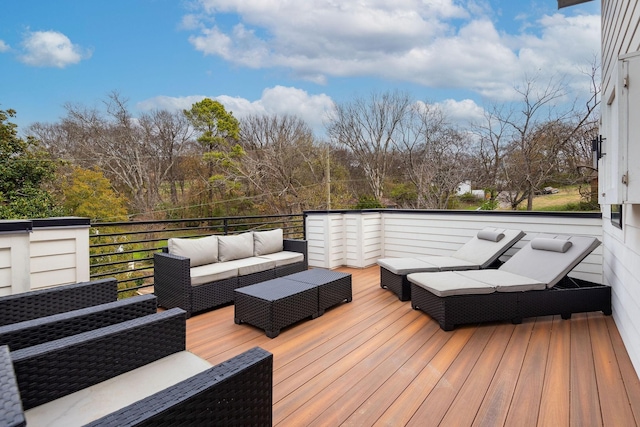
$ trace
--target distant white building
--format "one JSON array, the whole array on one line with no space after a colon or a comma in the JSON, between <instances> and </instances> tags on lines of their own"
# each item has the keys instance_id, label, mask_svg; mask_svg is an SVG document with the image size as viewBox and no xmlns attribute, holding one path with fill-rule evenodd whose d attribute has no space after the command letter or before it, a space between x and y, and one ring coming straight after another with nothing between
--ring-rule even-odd
<instances>
[{"instance_id":1,"label":"distant white building","mask_svg":"<svg viewBox=\"0 0 640 427\"><path fill-rule=\"evenodd\" d=\"M459 196L463 195L467 193L471 193L472 189L470 180L466 180L458 185L456 194Z\"/></svg>"}]
</instances>

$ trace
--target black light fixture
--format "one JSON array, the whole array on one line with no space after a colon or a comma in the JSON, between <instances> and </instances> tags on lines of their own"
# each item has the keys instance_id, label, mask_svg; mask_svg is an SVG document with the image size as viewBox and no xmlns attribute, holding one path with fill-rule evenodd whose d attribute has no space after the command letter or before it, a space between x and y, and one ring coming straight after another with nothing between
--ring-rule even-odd
<instances>
[{"instance_id":1,"label":"black light fixture","mask_svg":"<svg viewBox=\"0 0 640 427\"><path fill-rule=\"evenodd\" d=\"M599 135L591 141L592 145L592 150L593 168L598 171L598 162L606 153L602 153L602 142L607 139L601 136L603 135Z\"/></svg>"}]
</instances>

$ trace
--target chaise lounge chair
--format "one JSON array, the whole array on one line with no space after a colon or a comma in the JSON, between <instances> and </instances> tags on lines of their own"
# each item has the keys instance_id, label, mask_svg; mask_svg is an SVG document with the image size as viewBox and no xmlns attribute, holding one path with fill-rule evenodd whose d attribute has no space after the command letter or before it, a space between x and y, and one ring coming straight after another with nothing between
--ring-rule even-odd
<instances>
[{"instance_id":1,"label":"chaise lounge chair","mask_svg":"<svg viewBox=\"0 0 640 427\"><path fill-rule=\"evenodd\" d=\"M487 227L480 231L469 241L450 256L420 256L401 258L385 258L377 260L380 270L380 286L395 293L402 302L411 299L411 288L407 278L408 274L419 272L428 272L484 269L495 265L500 257L518 241L524 237L525 233L519 230L500 229L491 227Z\"/></svg>"},{"instance_id":2,"label":"chaise lounge chair","mask_svg":"<svg viewBox=\"0 0 640 427\"><path fill-rule=\"evenodd\" d=\"M522 248L498 269L408 274L407 279L411 284L412 307L426 313L438 321L442 329L448 331L460 324L510 320L514 323L521 323L523 318L559 314L565 319L578 312L601 311L606 315L611 315L611 287L570 278L566 275L599 245L600 241L593 237L557 235L539 235Z\"/></svg>"}]
</instances>

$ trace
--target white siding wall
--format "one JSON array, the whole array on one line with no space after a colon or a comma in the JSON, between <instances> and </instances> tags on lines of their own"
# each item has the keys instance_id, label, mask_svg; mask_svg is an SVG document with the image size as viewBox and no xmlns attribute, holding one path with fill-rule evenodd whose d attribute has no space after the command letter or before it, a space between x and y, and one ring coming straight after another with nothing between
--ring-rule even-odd
<instances>
[{"instance_id":1,"label":"white siding wall","mask_svg":"<svg viewBox=\"0 0 640 427\"><path fill-rule=\"evenodd\" d=\"M34 228L30 241L30 286L32 290L59 285L87 281L89 280L89 241L88 226L77 227Z\"/></svg>"},{"instance_id":2,"label":"white siding wall","mask_svg":"<svg viewBox=\"0 0 640 427\"><path fill-rule=\"evenodd\" d=\"M30 283L29 278L29 235L28 231L19 231L0 234L0 296L8 295L28 291Z\"/></svg>"},{"instance_id":3,"label":"white siding wall","mask_svg":"<svg viewBox=\"0 0 640 427\"><path fill-rule=\"evenodd\" d=\"M0 296L24 292L64 284L89 281L89 225L78 225L78 218L67 222L71 225L59 225L66 223L64 218L49 220L19 221L8 221L0 222Z\"/></svg>"},{"instance_id":4,"label":"white siding wall","mask_svg":"<svg viewBox=\"0 0 640 427\"><path fill-rule=\"evenodd\" d=\"M640 374L640 205L627 204L623 206L623 226L622 230L610 225L610 206L603 204L604 276L604 283L612 286L613 298L613 313L615 321L636 370ZM620 55L636 52L640 51L640 6L636 0L602 0L602 64L603 70L602 93L606 97L616 89L616 64ZM601 133L607 138L604 151L607 152L607 144L614 144L619 141L612 132L615 126L625 126L626 117L621 110L616 117L606 113L606 109L603 105ZM603 168L600 172L599 182L610 182L617 178L611 175L616 171ZM629 158L628 163L638 163L640 159L636 158ZM637 134L635 139L628 142L631 144L638 144ZM637 117L638 111L631 111L632 116ZM631 181L628 185L640 185ZM640 84L636 78L634 84Z\"/></svg>"}]
</instances>

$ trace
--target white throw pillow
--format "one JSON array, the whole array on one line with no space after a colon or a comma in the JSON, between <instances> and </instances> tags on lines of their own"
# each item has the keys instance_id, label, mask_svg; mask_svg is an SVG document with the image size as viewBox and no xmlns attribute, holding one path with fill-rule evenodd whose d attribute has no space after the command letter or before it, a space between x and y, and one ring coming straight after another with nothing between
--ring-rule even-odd
<instances>
[{"instance_id":1,"label":"white throw pillow","mask_svg":"<svg viewBox=\"0 0 640 427\"><path fill-rule=\"evenodd\" d=\"M230 261L232 260L252 257L254 250L254 241L252 232L248 232L237 235L227 236L218 236L218 257L220 262Z\"/></svg>"},{"instance_id":2,"label":"white throw pillow","mask_svg":"<svg viewBox=\"0 0 640 427\"><path fill-rule=\"evenodd\" d=\"M260 256L283 251L283 229L274 229L274 230L255 232L253 233L254 239L254 256Z\"/></svg>"},{"instance_id":3,"label":"white throw pillow","mask_svg":"<svg viewBox=\"0 0 640 427\"><path fill-rule=\"evenodd\" d=\"M190 267L193 267L218 262L218 236L210 236L196 239L172 238L168 239L168 249L170 254L182 256L190 259Z\"/></svg>"}]
</instances>

